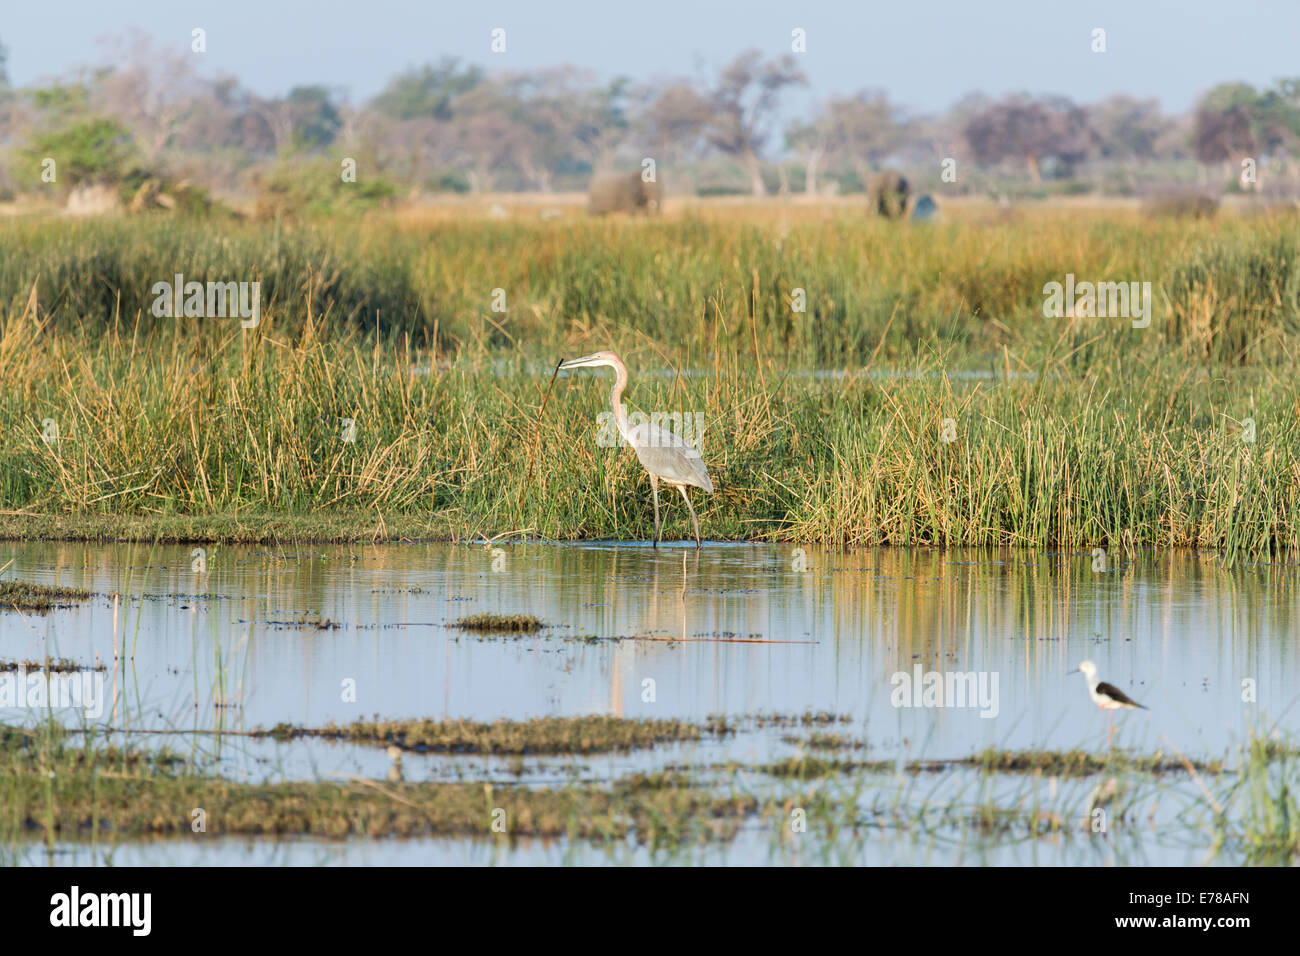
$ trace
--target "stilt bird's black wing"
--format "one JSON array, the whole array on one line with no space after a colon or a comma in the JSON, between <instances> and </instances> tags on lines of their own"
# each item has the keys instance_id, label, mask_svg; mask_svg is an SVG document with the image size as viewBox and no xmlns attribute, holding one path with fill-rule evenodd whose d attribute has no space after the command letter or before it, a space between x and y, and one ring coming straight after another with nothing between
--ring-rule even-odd
<instances>
[{"instance_id":1,"label":"stilt bird's black wing","mask_svg":"<svg viewBox=\"0 0 1300 956\"><path fill-rule=\"evenodd\" d=\"M1102 682L1097 685L1097 692L1122 704L1142 709L1148 709L1134 701L1117 688L1107 682Z\"/></svg>"}]
</instances>

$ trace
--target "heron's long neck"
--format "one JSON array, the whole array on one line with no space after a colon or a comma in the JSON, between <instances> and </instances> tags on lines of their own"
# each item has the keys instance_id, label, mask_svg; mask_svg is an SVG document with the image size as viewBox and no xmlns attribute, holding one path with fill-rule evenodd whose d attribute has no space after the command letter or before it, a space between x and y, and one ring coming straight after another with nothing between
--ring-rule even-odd
<instances>
[{"instance_id":1,"label":"heron's long neck","mask_svg":"<svg viewBox=\"0 0 1300 956\"><path fill-rule=\"evenodd\" d=\"M610 393L610 401L617 428L626 440L629 429L627 414L622 402L622 394L628 382L626 368L615 366L616 379Z\"/></svg>"}]
</instances>

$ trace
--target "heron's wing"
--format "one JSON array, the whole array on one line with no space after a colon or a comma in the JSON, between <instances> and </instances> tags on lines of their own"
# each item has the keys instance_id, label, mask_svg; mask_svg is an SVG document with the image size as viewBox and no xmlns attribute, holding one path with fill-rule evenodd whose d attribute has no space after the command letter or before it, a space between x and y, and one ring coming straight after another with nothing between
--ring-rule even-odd
<instances>
[{"instance_id":1,"label":"heron's wing","mask_svg":"<svg viewBox=\"0 0 1300 956\"><path fill-rule=\"evenodd\" d=\"M651 473L670 482L698 487L710 493L715 490L700 452L676 434L653 423L646 422L637 425L630 429L627 437L644 467Z\"/></svg>"},{"instance_id":2,"label":"heron's wing","mask_svg":"<svg viewBox=\"0 0 1300 956\"><path fill-rule=\"evenodd\" d=\"M1097 685L1097 692L1123 705L1143 709L1147 709L1130 698L1116 687L1106 682L1102 682Z\"/></svg>"}]
</instances>

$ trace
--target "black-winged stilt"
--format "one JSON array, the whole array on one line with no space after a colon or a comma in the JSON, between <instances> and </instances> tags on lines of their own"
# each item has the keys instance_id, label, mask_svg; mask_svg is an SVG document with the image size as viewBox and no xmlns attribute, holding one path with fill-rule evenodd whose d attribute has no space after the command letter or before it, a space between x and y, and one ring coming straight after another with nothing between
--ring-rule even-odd
<instances>
[{"instance_id":1,"label":"black-winged stilt","mask_svg":"<svg viewBox=\"0 0 1300 956\"><path fill-rule=\"evenodd\" d=\"M1099 681L1095 664L1089 660L1083 660L1077 669L1087 677L1090 699L1102 710L1110 712L1122 709L1149 709L1130 698L1123 692L1111 684ZM1108 734L1108 746L1110 746L1113 729L1113 713L1111 713Z\"/></svg>"}]
</instances>

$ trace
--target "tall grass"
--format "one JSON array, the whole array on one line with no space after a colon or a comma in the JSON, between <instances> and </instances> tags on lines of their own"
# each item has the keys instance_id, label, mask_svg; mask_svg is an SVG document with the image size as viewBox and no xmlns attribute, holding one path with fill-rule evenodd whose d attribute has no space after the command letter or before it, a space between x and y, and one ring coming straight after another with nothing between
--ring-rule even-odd
<instances>
[{"instance_id":1,"label":"tall grass","mask_svg":"<svg viewBox=\"0 0 1300 956\"><path fill-rule=\"evenodd\" d=\"M10 386L0 393L0 509L31 514L123 516L338 513L369 537L376 522L417 515L430 535L472 537L517 533L552 537L647 537L651 528L648 481L632 453L597 443L609 381L585 373L560 380L544 417L538 414L548 379L523 360L468 356L428 372L431 356L405 350L380 354L363 344L265 335L248 347L234 336L199 359L181 337L143 343L122 337L27 336L13 322L0 342L0 374ZM1242 372L1228 382L1170 359L1134 377L1100 369L1080 376L1053 364L1032 378L953 379L939 356L919 354L901 374L823 378L755 372L719 359L688 374L638 375L627 397L633 409L700 412L704 425L702 448L719 493L697 496L703 531L714 538L766 537L840 544L999 544L1112 548L1146 545L1221 548L1233 555L1261 555L1295 547L1300 533L1300 429L1295 381ZM669 534L686 532L685 516L668 510ZM653 364L653 352L631 351L633 369ZM1256 422L1255 442L1243 441L1245 417ZM952 419L954 441L941 441L944 418ZM346 442L344 419L356 420L355 441ZM41 426L57 422L58 437L47 441Z\"/></svg>"},{"instance_id":2,"label":"tall grass","mask_svg":"<svg viewBox=\"0 0 1300 956\"><path fill-rule=\"evenodd\" d=\"M717 538L767 537L839 544L954 544L1131 548L1145 545L1220 548L1232 557L1295 549L1300 530L1294 220L1277 217L1188 226L1112 218L1080 222L1046 217L1003 227L963 221L929 229L835 218L775 228L752 222L458 224L422 231L369 221L329 234L232 225L216 233L169 221L13 225L0 233L0 295L8 297L0 345L0 529L9 534L160 533L170 518L187 518L180 538L256 539L284 532L273 515L322 516L330 537L445 536L648 537L648 482L632 454L596 443L609 382L587 373L562 377L544 415L538 414L554 356L617 347L632 366L631 408L702 415L704 454L719 493L696 496L704 534ZM1088 280L1153 281L1172 308L1145 330L1118 319L1043 319L1041 286L1069 272ZM178 272L190 279L263 277L265 306L260 327L243 331L235 319L153 319L147 290ZM790 313L787 293L807 289L808 313ZM493 288L506 289L508 311L495 316L488 308ZM668 534L689 528L670 501Z\"/></svg>"},{"instance_id":3,"label":"tall grass","mask_svg":"<svg viewBox=\"0 0 1300 956\"><path fill-rule=\"evenodd\" d=\"M276 312L281 329L298 331L310 311L330 329L357 328L395 340L405 332L419 348L501 347L550 354L576 338L650 341L678 355L702 356L722 348L750 359L800 367L839 367L904 353L918 343L961 348L966 359L994 353L1003 346L1038 354L1061 342L1077 363L1109 360L1095 345L1104 341L1112 354L1180 350L1193 357L1257 361L1277 354L1280 335L1296 335L1300 218L1286 213L1214 222L1149 221L1114 213L1084 217L1047 213L1002 226L976 220L919 226L866 220L850 211L792 218L774 204L765 221L747 217L730 222L690 217L660 221L454 222L416 229L383 218L289 226L154 219L87 223L13 222L0 228L0 302L21 311L35 289L38 308L60 328L178 329L202 336L204 320L152 318L153 284L183 273L187 281L260 281L265 311ZM1082 281L1150 281L1159 311L1152 329L1133 329L1123 321L1067 321L1043 318L1043 285L1071 273ZM805 312L791 308L796 289L806 296ZM505 312L494 311L494 293L505 294Z\"/></svg>"},{"instance_id":4,"label":"tall grass","mask_svg":"<svg viewBox=\"0 0 1300 956\"><path fill-rule=\"evenodd\" d=\"M1292 865L1300 859L1300 803L1297 799L1297 783L1300 779L1300 768L1294 743L1275 732L1258 729L1252 731L1241 749L1240 773L1234 787L1228 791L1225 811L1216 807L1215 824L1220 845L1233 846L1241 851L1246 862L1253 865Z\"/></svg>"}]
</instances>

